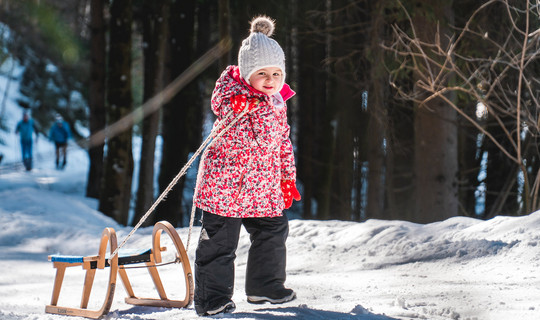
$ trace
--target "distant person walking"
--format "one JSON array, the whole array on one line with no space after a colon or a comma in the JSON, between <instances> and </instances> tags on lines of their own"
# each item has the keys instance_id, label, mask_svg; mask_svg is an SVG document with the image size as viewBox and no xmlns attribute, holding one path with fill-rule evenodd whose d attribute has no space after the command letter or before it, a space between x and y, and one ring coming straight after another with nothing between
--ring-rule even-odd
<instances>
[{"instance_id":1,"label":"distant person walking","mask_svg":"<svg viewBox=\"0 0 540 320\"><path fill-rule=\"evenodd\" d=\"M65 167L67 160L67 142L71 135L70 129L68 123L64 121L61 115L57 114L56 116L56 120L50 130L49 135L49 139L55 144L56 152L56 169L62 169Z\"/></svg>"},{"instance_id":2,"label":"distant person walking","mask_svg":"<svg viewBox=\"0 0 540 320\"><path fill-rule=\"evenodd\" d=\"M33 154L32 150L33 138L33 132L36 132L36 138L37 140L37 131L34 125L33 119L31 119L28 112L24 112L22 120L17 123L15 133L20 135L20 139L23 163L27 171L32 170L32 158Z\"/></svg>"}]
</instances>

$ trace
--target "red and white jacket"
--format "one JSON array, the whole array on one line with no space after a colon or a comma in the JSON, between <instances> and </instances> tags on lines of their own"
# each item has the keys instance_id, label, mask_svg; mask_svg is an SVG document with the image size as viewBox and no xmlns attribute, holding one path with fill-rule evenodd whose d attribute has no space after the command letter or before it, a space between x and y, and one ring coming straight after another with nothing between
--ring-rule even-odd
<instances>
[{"instance_id":1,"label":"red and white jacket","mask_svg":"<svg viewBox=\"0 0 540 320\"><path fill-rule=\"evenodd\" d=\"M290 127L287 123L287 109L285 104L279 108L273 105L272 98L248 85L241 77L237 66L228 66L216 83L211 102L212 110L217 117L214 127L232 110L231 99L238 95L246 95L248 99L257 97L260 101L257 108L244 115L226 133L220 137L204 152L198 174L197 185L195 191L195 205L202 210L222 216L242 218L251 217L271 217L283 215L284 203L281 187L281 180L296 180L296 171L292 144L289 138ZM295 94L285 83L280 93L284 103ZM223 126L227 125L238 115L234 113Z\"/></svg>"}]
</instances>

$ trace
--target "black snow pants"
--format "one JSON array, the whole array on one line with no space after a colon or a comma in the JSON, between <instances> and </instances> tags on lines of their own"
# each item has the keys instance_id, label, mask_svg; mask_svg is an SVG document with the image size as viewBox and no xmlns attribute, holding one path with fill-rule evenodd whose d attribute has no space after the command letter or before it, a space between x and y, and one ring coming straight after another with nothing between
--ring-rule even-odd
<instances>
[{"instance_id":1,"label":"black snow pants","mask_svg":"<svg viewBox=\"0 0 540 320\"><path fill-rule=\"evenodd\" d=\"M286 248L285 244L289 231L288 220L285 215L271 218L232 218L220 216L203 211L202 226L199 242L196 250L195 269L195 290L194 303L197 310L208 310L231 301L233 295L235 271L234 265L241 226L245 227L250 236L251 245L249 250L246 274L245 290L247 295L265 296L274 291L283 289L286 276Z\"/></svg>"}]
</instances>

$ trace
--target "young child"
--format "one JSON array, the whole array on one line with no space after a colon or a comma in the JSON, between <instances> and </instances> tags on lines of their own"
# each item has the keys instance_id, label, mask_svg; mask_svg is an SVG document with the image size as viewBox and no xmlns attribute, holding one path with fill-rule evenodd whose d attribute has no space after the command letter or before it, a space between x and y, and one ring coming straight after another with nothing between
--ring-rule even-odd
<instances>
[{"instance_id":1,"label":"young child","mask_svg":"<svg viewBox=\"0 0 540 320\"><path fill-rule=\"evenodd\" d=\"M296 173L293 150L289 135L289 128L285 101L295 94L285 82L285 59L283 50L276 41L270 38L274 30L274 21L262 15L251 22L251 33L243 42L239 51L238 66L228 66L218 80L212 96L211 107L217 118L216 124L232 110L234 114L226 120L226 126L246 108L250 111L244 115L203 154L195 195L195 206L202 210L202 227L195 260L195 290L194 305L198 315L210 315L233 312L236 306L232 300L233 293L236 251L242 224L249 233L251 242L247 265L245 291L249 303L284 303L296 298L295 291L284 287L286 275L286 241L288 234L288 220L282 211L291 206L293 200L301 200L295 185Z\"/></svg>"}]
</instances>

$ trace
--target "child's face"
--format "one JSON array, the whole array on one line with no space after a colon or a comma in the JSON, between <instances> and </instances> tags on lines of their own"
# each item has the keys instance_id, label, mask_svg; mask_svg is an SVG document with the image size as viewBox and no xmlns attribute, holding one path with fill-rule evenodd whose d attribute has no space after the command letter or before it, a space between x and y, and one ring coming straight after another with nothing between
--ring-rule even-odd
<instances>
[{"instance_id":1,"label":"child's face","mask_svg":"<svg viewBox=\"0 0 540 320\"><path fill-rule=\"evenodd\" d=\"M268 95L272 95L278 92L280 86L282 82L283 73L281 69L276 67L266 67L258 70L251 75L249 79L251 86L260 91Z\"/></svg>"}]
</instances>

